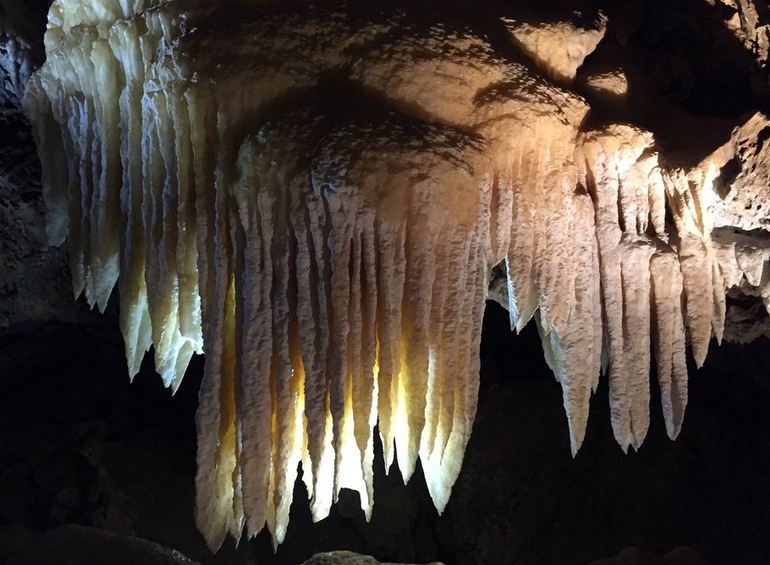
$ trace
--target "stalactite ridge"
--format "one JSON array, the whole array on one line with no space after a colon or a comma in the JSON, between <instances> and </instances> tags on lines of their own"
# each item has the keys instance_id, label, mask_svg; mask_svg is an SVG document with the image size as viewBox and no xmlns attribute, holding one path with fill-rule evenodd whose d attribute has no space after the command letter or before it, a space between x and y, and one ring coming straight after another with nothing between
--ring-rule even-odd
<instances>
[{"instance_id":1,"label":"stalactite ridge","mask_svg":"<svg viewBox=\"0 0 770 565\"><path fill-rule=\"evenodd\" d=\"M591 125L589 104L569 89L577 69L605 33L603 16L586 29L505 21L512 40L535 65L506 59L483 35L453 23L415 24L398 8L354 17L342 8L308 4L150 0L56 0L49 15L45 65L33 76L25 100L42 160L50 243L68 246L74 293L103 310L117 285L129 377L133 377L152 345L156 369L167 387L177 390L194 353L207 356L197 419L196 521L210 548L269 529L276 547L285 539L299 464L314 520L325 519L343 487L357 491L367 520L377 499L373 484L374 445L380 439L387 472L394 462L407 482L420 462L435 507L442 513L461 469L478 402L481 328L490 270L504 263L511 328L519 332L533 319L539 330L546 361L560 384L573 457L582 445L600 375L608 376L612 429L622 450L640 449L650 425L650 369L655 367L667 433L674 440L680 432L687 403L687 351L702 366L712 338L723 339L728 289L750 287L770 310L770 244L758 246L714 223L717 173L733 153L723 148L694 166L669 163L651 132L629 124Z\"/></svg>"}]
</instances>

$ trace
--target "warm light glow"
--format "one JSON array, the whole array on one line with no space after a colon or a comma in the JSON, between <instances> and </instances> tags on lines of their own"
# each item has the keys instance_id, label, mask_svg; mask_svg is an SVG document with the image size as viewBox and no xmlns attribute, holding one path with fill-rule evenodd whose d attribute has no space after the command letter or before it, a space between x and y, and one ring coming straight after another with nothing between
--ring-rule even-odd
<instances>
[{"instance_id":1,"label":"warm light glow","mask_svg":"<svg viewBox=\"0 0 770 565\"><path fill-rule=\"evenodd\" d=\"M373 512L374 427L382 437L386 471L395 461L406 482L420 461L437 511L446 507L471 434L478 397L481 329L490 268L505 260L512 328L520 331L534 317L548 363L562 388L572 453L577 453L585 436L591 395L604 371L609 381L612 426L621 449L640 448L649 427L651 349L654 354L667 432L675 439L681 428L687 401L686 339L698 364L703 364L711 337L722 338L727 287L751 283L770 305L770 265L764 255L712 243L713 178L730 156L724 151L691 168L667 167L650 132L616 123L586 131L588 103L565 88L605 32L602 17L588 30L564 22L541 25L505 20L512 39L535 65L503 59L482 35L441 22L427 30L412 25L404 9L352 19L330 7L247 2L249 9L200 0L55 0L46 37L47 62L33 78L26 99L27 112L36 129L52 244L68 243L74 291L103 310L117 283L129 376L134 376L151 344L163 382L176 391L194 352L207 355L198 416L197 524L213 550L229 535L254 537L267 525L276 546L284 540L300 462L314 522L326 518L342 487L357 490L367 520Z\"/></svg>"}]
</instances>

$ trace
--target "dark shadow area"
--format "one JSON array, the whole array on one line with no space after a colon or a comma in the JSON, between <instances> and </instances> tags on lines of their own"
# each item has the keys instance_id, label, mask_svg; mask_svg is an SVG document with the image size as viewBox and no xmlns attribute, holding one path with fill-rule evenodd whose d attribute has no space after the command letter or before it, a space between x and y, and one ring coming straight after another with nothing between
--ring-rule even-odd
<instances>
[{"instance_id":1,"label":"dark shadow area","mask_svg":"<svg viewBox=\"0 0 770 565\"><path fill-rule=\"evenodd\" d=\"M386 561L464 564L572 565L610 556L633 544L661 554L683 544L700 550L712 565L756 565L767 562L770 551L770 345L765 338L746 346L714 344L705 368L690 372L690 399L682 434L672 443L665 434L655 377L651 374L651 427L641 451L624 455L611 435L606 378L593 398L587 436L580 454L572 459L560 388L546 366L535 327L530 325L519 337L509 331L507 312L490 302L484 321L479 409L461 474L444 515L439 517L430 499L420 467L407 486L396 468L385 474L380 445L376 449L375 476L376 504L371 522L366 524L356 493L343 491L329 518L313 525L303 483L297 480L289 530L284 544L274 553L267 531L251 541L228 541L218 554L211 556L194 524L195 415L204 359L195 358L178 393L172 396L154 372L151 352L134 382L129 383L114 302L105 317L60 316L77 323L14 326L14 333L0 337L0 564L37 533L74 523L147 539L179 550L205 565L298 564L319 551L343 549L367 553ZM630 121L653 131L667 153L692 164L722 144L745 111L766 108L768 85L766 71L756 65L744 45L726 30L719 14L700 0L613 3L564 0L545 7L555 22L583 6L587 18L597 6L611 14L608 35L580 72L612 70L623 64L629 83L627 106L597 105L589 127L611 120ZM466 26L485 30L495 53L534 68L515 48L494 13L462 0L438 7L445 25L460 35ZM2 145L23 132L16 117L0 124ZM737 174L734 161L722 169L716 188L724 194ZM29 137L19 137L19 152L8 152L4 162L12 163L31 150ZM434 24L434 14L401 30L404 35ZM17 199L24 204L41 199L36 185ZM51 305L36 277L18 277L30 281L48 309ZM49 311L19 298L25 309ZM38 176L20 168L19 178ZM534 11L542 3L526 0ZM521 7L510 0L511 12Z\"/></svg>"},{"instance_id":2,"label":"dark shadow area","mask_svg":"<svg viewBox=\"0 0 770 565\"><path fill-rule=\"evenodd\" d=\"M756 565L770 553L770 377L770 348L764 339L752 346L715 346L705 368L691 374L690 401L682 434L675 443L666 438L657 391L653 385L650 433L639 453L623 454L611 435L605 382L593 399L587 439L576 459L572 460L559 387L544 364L536 330L530 326L518 337L507 331L507 313L490 302L485 319L479 410L462 472L446 512L440 518L431 504L420 469L405 487L396 468L386 477L378 445L375 482L376 502L372 523L366 524L355 493L344 491L328 519L312 525L303 483L297 481L288 538L275 555L266 532L236 548L232 540L215 556L210 556L194 526L195 412L203 359L196 357L176 397L163 388L148 356L133 385L128 382L120 336L111 324L97 326L50 324L0 342L0 550L9 546L9 537L75 523L142 537L179 550L205 564L298 564L316 552L344 548L391 561L534 565L585 563L635 545L661 553L683 544L699 549L712 564Z\"/></svg>"}]
</instances>

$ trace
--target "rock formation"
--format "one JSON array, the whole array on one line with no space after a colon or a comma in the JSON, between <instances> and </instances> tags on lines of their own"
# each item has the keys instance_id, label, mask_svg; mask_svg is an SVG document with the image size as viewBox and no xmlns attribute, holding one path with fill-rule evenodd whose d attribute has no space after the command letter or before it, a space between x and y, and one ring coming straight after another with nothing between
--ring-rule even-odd
<instances>
[{"instance_id":1,"label":"rock formation","mask_svg":"<svg viewBox=\"0 0 770 565\"><path fill-rule=\"evenodd\" d=\"M502 262L511 324L517 331L535 319L548 363L562 387L573 455L580 447L586 430L590 397L604 372L609 380L612 427L621 448L640 448L650 421L650 366L655 364L668 436L677 438L687 405L687 343L698 366L704 363L711 339L723 340L729 291L760 297L770 309L770 267L765 174L767 118L760 113L738 123L728 142L698 158L664 150L653 132L639 125L601 122L572 86L579 68L606 33L605 16L542 22L531 14L499 19L505 42L431 10L335 3L328 4L149 0L56 0L49 14L45 65L32 78L25 101L41 157L51 244L67 243L75 293L103 310L117 285L129 373L133 376L151 345L164 383L176 390L194 353L206 353L198 423L197 523L213 549L227 537L254 536L267 524L276 545L284 539L299 463L316 521L325 517L343 486L357 491L368 516L375 501L372 478L375 424L383 442L386 468L396 461L406 481L420 459L435 506L443 511L459 472L476 411L481 325L490 270ZM620 100L625 96L618 73L605 80L599 74L585 83Z\"/></svg>"}]
</instances>

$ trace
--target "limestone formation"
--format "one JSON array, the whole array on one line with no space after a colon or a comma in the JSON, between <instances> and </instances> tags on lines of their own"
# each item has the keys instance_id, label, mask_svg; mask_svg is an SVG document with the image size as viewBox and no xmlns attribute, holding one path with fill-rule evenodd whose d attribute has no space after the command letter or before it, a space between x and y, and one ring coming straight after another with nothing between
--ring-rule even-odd
<instances>
[{"instance_id":1,"label":"limestone formation","mask_svg":"<svg viewBox=\"0 0 770 565\"><path fill-rule=\"evenodd\" d=\"M420 459L434 504L442 512L459 473L477 407L480 332L490 270L503 261L512 327L519 331L534 318L540 331L546 359L562 388L573 454L579 450L587 426L590 398L603 372L609 376L612 427L623 450L640 448L650 424L650 366L655 364L668 434L677 438L687 403L686 344L702 366L712 337L724 337L727 290L747 287L770 303L770 245L714 232L717 207L741 201L750 177L738 174L720 189L726 163L764 162L765 153L749 154L740 143L767 118L759 116L737 129L732 142L693 167L666 158L651 132L627 124L596 124L584 99L566 88L604 33L604 18L597 14L593 27L506 19L511 41L533 64L505 57L485 35L426 9L416 15L393 7L364 10L358 5L152 0L57 0L51 8L46 43L47 62L31 81L25 107L35 125L49 215L50 242L68 245L75 294L103 310L117 284L129 374L134 376L151 344L163 383L176 390L194 353L207 355L198 416L197 522L212 549L228 536L255 536L267 524L275 544L283 542L300 462L315 521L324 518L343 487L358 491L366 517L372 512L375 424L382 440L387 469L395 460L407 481ZM761 207L745 220L760 231L768 227Z\"/></svg>"}]
</instances>

